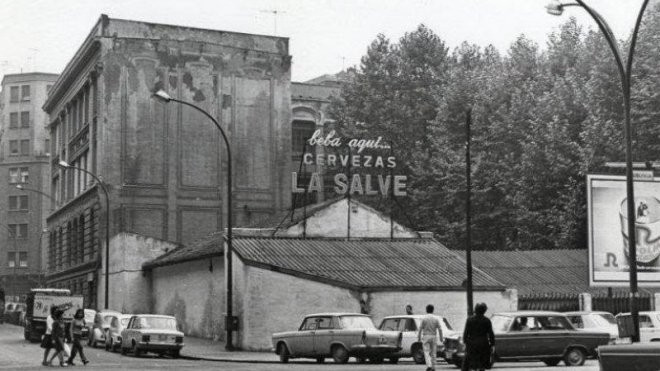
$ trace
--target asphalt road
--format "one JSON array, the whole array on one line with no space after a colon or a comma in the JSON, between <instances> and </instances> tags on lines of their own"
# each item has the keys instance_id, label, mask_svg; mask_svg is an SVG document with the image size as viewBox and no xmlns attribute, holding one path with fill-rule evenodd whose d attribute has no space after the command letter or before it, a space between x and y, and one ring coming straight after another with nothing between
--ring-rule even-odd
<instances>
[{"instance_id":1,"label":"asphalt road","mask_svg":"<svg viewBox=\"0 0 660 371\"><path fill-rule=\"evenodd\" d=\"M425 365L417 365L409 361L403 361L396 365L385 364L377 365L351 363L344 365L337 365L332 363L318 364L314 362L295 360L288 364L270 363L243 363L162 358L148 355L141 357L123 356L118 353L111 353L101 349L94 349L86 347L85 352L90 362L87 366L76 365L72 368L115 371L121 370L220 370L251 371L255 370L272 371L338 371L353 370L366 371L383 370L406 371L418 371L425 370ZM43 351L37 343L30 343L24 340L21 327L5 324L0 326L0 370L41 370L50 368L41 366ZM597 361L591 360L581 367L573 367L569 368L564 366L548 367L539 362L513 363L497 363L492 369L502 371L544 370L567 371L599 371ZM438 370L459 370L456 367L442 363L438 365Z\"/></svg>"}]
</instances>

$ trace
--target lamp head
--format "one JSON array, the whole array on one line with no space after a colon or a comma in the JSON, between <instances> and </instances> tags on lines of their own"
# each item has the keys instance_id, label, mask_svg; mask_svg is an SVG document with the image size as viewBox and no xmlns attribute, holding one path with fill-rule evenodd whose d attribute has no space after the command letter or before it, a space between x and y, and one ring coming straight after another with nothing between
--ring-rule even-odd
<instances>
[{"instance_id":1,"label":"lamp head","mask_svg":"<svg viewBox=\"0 0 660 371\"><path fill-rule=\"evenodd\" d=\"M563 11L563 5L557 0L552 0L547 6L546 4L546 9L547 13L553 15L558 16L562 15Z\"/></svg>"},{"instance_id":2,"label":"lamp head","mask_svg":"<svg viewBox=\"0 0 660 371\"><path fill-rule=\"evenodd\" d=\"M60 166L64 168L67 168L71 166L65 161L61 160L60 160L58 164Z\"/></svg>"},{"instance_id":3,"label":"lamp head","mask_svg":"<svg viewBox=\"0 0 660 371\"><path fill-rule=\"evenodd\" d=\"M166 103L170 102L171 98L164 90L160 89L152 94L152 97L162 102Z\"/></svg>"},{"instance_id":4,"label":"lamp head","mask_svg":"<svg viewBox=\"0 0 660 371\"><path fill-rule=\"evenodd\" d=\"M19 184L14 187L20 190L24 190L23 186L20 184Z\"/></svg>"}]
</instances>

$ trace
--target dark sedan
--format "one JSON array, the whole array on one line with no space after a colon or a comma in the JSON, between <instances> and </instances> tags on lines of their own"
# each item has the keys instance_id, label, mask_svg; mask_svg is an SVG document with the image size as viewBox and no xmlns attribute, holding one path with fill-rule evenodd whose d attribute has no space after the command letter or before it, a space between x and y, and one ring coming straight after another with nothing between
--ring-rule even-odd
<instances>
[{"instance_id":1,"label":"dark sedan","mask_svg":"<svg viewBox=\"0 0 660 371\"><path fill-rule=\"evenodd\" d=\"M491 318L496 340L495 344L494 361L542 361L550 366L556 366L562 359L567 366L581 366L587 358L596 357L596 350L598 346L609 344L610 336L607 332L578 331L574 328L563 313L543 311L522 311L516 312L495 313ZM445 341L445 358L448 362L460 365L465 354L464 348L461 337L447 337Z\"/></svg>"}]
</instances>

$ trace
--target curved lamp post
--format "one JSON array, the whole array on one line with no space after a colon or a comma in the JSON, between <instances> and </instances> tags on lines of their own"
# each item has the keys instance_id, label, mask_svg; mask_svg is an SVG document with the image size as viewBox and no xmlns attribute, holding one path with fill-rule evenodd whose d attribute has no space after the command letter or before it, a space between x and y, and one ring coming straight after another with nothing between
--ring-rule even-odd
<instances>
[{"instance_id":1,"label":"curved lamp post","mask_svg":"<svg viewBox=\"0 0 660 371\"><path fill-rule=\"evenodd\" d=\"M106 187L102 181L93 173L85 169L73 166L64 161L59 161L58 165L66 170L69 169L78 170L88 174L94 178L104 192L106 202L105 235L105 299L104 308L109 310L109 251L110 229L109 223L110 215L109 193Z\"/></svg>"},{"instance_id":2,"label":"curved lamp post","mask_svg":"<svg viewBox=\"0 0 660 371\"><path fill-rule=\"evenodd\" d=\"M637 304L638 292L636 246L635 223L635 209L632 168L632 139L631 116L631 97L630 93L632 64L638 34L642 16L650 0L644 0L638 14L632 36L625 66L623 62L622 55L617 42L611 29L602 16L589 6L582 0L578 0L574 3L563 4L556 0L546 6L548 14L560 16L565 7L574 6L582 7L594 20L606 39L615 59L620 77L623 95L624 113L624 128L625 132L626 160L627 224L629 259L630 293L630 308L633 321L634 331L632 335L632 342L639 342L639 309Z\"/></svg>"},{"instance_id":3,"label":"curved lamp post","mask_svg":"<svg viewBox=\"0 0 660 371\"><path fill-rule=\"evenodd\" d=\"M57 204L54 198L48 194L40 190L32 188L24 187L22 184L18 184L14 187L17 189L26 192L34 192L46 197L50 200L51 204L50 209L51 213L53 211L53 207ZM39 241L38 245L41 250L42 248L42 238L44 233L47 233L48 228L43 228L39 236ZM42 251L40 251L38 257L39 255L39 268L41 272L46 271L42 267ZM42 282L40 279L40 285Z\"/></svg>"},{"instance_id":4,"label":"curved lamp post","mask_svg":"<svg viewBox=\"0 0 660 371\"><path fill-rule=\"evenodd\" d=\"M202 113L212 121L220 132L225 143L227 155L227 188L226 192L227 216L227 249L226 253L227 265L226 269L227 273L226 292L226 317L225 321L226 335L226 350L234 350L232 339L232 334L237 322L233 316L232 300L233 292L232 265L232 169L231 150L229 141L225 132L214 117L204 110L199 107L188 102L173 98L163 90L159 90L151 96L160 101L166 103L173 101L193 108Z\"/></svg>"}]
</instances>

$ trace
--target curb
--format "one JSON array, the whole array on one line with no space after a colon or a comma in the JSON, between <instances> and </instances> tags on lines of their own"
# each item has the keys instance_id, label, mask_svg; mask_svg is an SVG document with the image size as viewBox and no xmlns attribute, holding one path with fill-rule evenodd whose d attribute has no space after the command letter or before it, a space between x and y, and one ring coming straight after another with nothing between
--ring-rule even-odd
<instances>
[{"instance_id":1,"label":"curb","mask_svg":"<svg viewBox=\"0 0 660 371\"><path fill-rule=\"evenodd\" d=\"M181 354L179 358L181 359L194 360L200 360L220 362L231 363L244 363L267 364L279 364L280 362L275 360L271 361L267 360L245 359L240 359L213 357L196 356L192 355L187 355Z\"/></svg>"}]
</instances>

